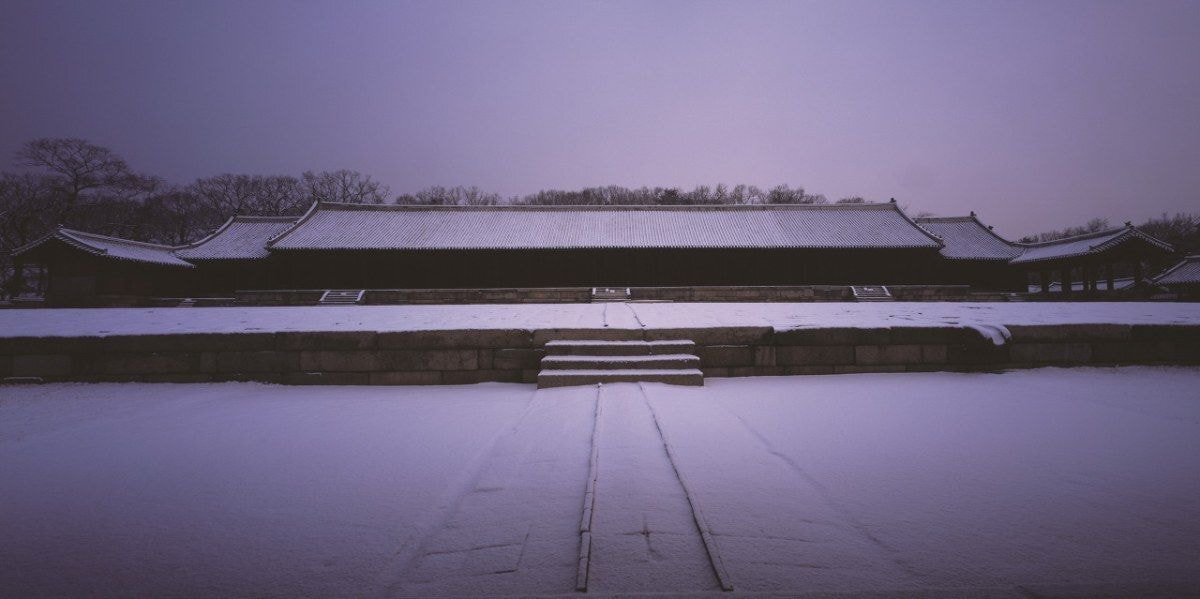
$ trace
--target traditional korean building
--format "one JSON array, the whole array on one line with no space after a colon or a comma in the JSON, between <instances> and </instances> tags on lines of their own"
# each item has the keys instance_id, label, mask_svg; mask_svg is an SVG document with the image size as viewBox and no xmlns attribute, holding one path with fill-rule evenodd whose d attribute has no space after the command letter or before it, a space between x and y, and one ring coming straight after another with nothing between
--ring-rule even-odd
<instances>
[{"instance_id":1,"label":"traditional korean building","mask_svg":"<svg viewBox=\"0 0 1200 599\"><path fill-rule=\"evenodd\" d=\"M246 289L277 288L275 270L270 267L270 253L266 247L273 239L286 231L296 223L297 217L249 216L234 216L224 223L212 234L196 242L175 250L176 256L197 266L198 289L205 294L231 295L235 290Z\"/></svg>"},{"instance_id":2,"label":"traditional korean building","mask_svg":"<svg viewBox=\"0 0 1200 599\"><path fill-rule=\"evenodd\" d=\"M156 245L62 229L14 252L17 262L41 264L49 274L46 297L49 305L124 305L152 298L231 297L236 290L274 290L589 287L876 285L966 285L978 290L1023 291L1032 272L1048 281L1065 278L1069 290L1072 273L1083 273L1086 289L1096 290L1096 281L1112 276L1114 263L1136 270L1149 259L1161 259L1171 247L1131 227L1039 244L1016 244L997 235L975 216L910 219L893 203L878 204L707 206L410 206L317 203L302 217L237 216L205 238L184 246Z\"/></svg>"},{"instance_id":3,"label":"traditional korean building","mask_svg":"<svg viewBox=\"0 0 1200 599\"><path fill-rule=\"evenodd\" d=\"M195 286L195 266L176 255L178 247L146 243L99 235L59 227L51 234L12 252L19 269L26 262L45 265L46 279L43 283L47 304L57 306L104 305L136 305L145 297L179 297L190 292Z\"/></svg>"},{"instance_id":4,"label":"traditional korean building","mask_svg":"<svg viewBox=\"0 0 1200 599\"><path fill-rule=\"evenodd\" d=\"M543 206L467 207L319 204L268 246L281 278L289 287L410 288L753 285L927 283L934 281L942 243L908 218L892 203L855 205L657 206Z\"/></svg>"},{"instance_id":5,"label":"traditional korean building","mask_svg":"<svg viewBox=\"0 0 1200 599\"><path fill-rule=\"evenodd\" d=\"M969 216L957 217L927 217L915 219L922 227L936 236L943 244L940 254L944 260L939 266L939 281L949 284L964 284L978 289L1013 291L1025 291L1025 274L1011 266L1010 262L1023 253L1023 248L997 235L991 227L983 224L973 212Z\"/></svg>"},{"instance_id":6,"label":"traditional korean building","mask_svg":"<svg viewBox=\"0 0 1200 599\"><path fill-rule=\"evenodd\" d=\"M1191 255L1157 275L1153 280L1155 284L1177 294L1181 297L1189 299L1200 299L1200 255Z\"/></svg>"},{"instance_id":7,"label":"traditional korean building","mask_svg":"<svg viewBox=\"0 0 1200 599\"><path fill-rule=\"evenodd\" d=\"M1058 281L1061 292L1068 294L1076 291L1093 292L1101 289L1114 290L1118 268L1127 269L1132 275L1134 287L1145 283L1144 265L1150 261L1161 261L1173 252L1172 246L1145 233L1127 222L1126 226L1042 243L1018 244L1023 252L1009 263L1037 281L1042 293L1049 293L1053 281ZM1076 289L1075 281L1080 283Z\"/></svg>"}]
</instances>

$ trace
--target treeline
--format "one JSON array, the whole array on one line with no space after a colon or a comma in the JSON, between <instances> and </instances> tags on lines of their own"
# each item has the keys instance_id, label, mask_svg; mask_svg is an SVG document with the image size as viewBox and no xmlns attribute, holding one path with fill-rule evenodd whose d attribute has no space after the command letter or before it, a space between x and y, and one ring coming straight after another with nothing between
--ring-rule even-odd
<instances>
[{"instance_id":1,"label":"treeline","mask_svg":"<svg viewBox=\"0 0 1200 599\"><path fill-rule=\"evenodd\" d=\"M299 176L285 175L222 174L179 185L134 170L113 150L81 139L55 138L28 141L16 152L13 171L0 173L0 255L37 239L58 225L124 238L168 244L182 244L204 236L233 214L276 215L298 215L315 201L428 205L542 205L723 204L827 204L826 196L806 192L804 188L780 185L765 190L753 185L698 186L690 190L663 187L630 189L618 186L596 187L579 190L546 190L523 196L505 197L473 187L430 187L415 193L392 196L388 187L355 170L305 172ZM838 202L864 202L861 197L851 197Z\"/></svg>"},{"instance_id":2,"label":"treeline","mask_svg":"<svg viewBox=\"0 0 1200 599\"><path fill-rule=\"evenodd\" d=\"M1165 213L1135 225L1144 232L1156 238L1171 244L1175 249L1177 255L1189 255L1200 252L1200 215L1181 213L1171 216ZM1029 235L1021 238L1020 242L1044 242L1097 232L1113 228L1107 218L1093 218L1083 225Z\"/></svg>"},{"instance_id":3,"label":"treeline","mask_svg":"<svg viewBox=\"0 0 1200 599\"><path fill-rule=\"evenodd\" d=\"M738 184L731 187L724 184L713 186L701 185L689 190L670 187L644 187L632 189L619 186L591 187L578 190L544 190L523 196L504 198L498 194L485 192L476 187L448 187L434 186L413 194L402 194L395 198L396 203L414 205L566 205L709 205L732 204L824 204L829 202L824 195L807 193L803 187L794 187L784 184L765 190L753 185ZM866 201L860 197L847 197L836 203L861 203Z\"/></svg>"}]
</instances>

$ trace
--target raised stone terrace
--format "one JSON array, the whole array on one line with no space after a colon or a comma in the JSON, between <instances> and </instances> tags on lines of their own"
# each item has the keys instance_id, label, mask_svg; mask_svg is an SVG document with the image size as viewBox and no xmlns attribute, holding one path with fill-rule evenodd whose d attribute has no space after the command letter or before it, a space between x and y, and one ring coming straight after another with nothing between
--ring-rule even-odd
<instances>
[{"instance_id":1,"label":"raised stone terrace","mask_svg":"<svg viewBox=\"0 0 1200 599\"><path fill-rule=\"evenodd\" d=\"M11 310L0 311L0 378L9 382L68 381L152 381L172 382L253 381L291 384L462 384L489 381L566 384L624 380L665 380L697 384L697 371L707 377L926 371L992 370L1059 365L1200 364L1200 303L971 304L891 302L871 304L739 304L629 303L532 305L378 306L258 308ZM563 347L558 342L622 341L634 344L689 340L691 349L650 358L630 350L605 357L601 350Z\"/></svg>"}]
</instances>

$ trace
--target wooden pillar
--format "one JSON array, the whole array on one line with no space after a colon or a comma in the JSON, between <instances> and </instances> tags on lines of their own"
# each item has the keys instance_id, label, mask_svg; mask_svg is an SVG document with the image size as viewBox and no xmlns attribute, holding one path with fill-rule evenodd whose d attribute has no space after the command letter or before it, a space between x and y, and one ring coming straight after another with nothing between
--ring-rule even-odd
<instances>
[{"instance_id":1,"label":"wooden pillar","mask_svg":"<svg viewBox=\"0 0 1200 599\"><path fill-rule=\"evenodd\" d=\"M1072 283L1071 279L1072 275L1072 268L1069 266L1064 266L1061 270L1061 281L1060 292L1064 294L1070 294Z\"/></svg>"},{"instance_id":2,"label":"wooden pillar","mask_svg":"<svg viewBox=\"0 0 1200 599\"><path fill-rule=\"evenodd\" d=\"M1040 275L1041 291L1042 294L1048 294L1050 291L1050 272L1046 270L1041 270L1039 274Z\"/></svg>"},{"instance_id":3,"label":"wooden pillar","mask_svg":"<svg viewBox=\"0 0 1200 599\"><path fill-rule=\"evenodd\" d=\"M1140 259L1135 259L1133 263L1134 279L1134 283L1135 287L1142 282L1143 274L1143 267Z\"/></svg>"},{"instance_id":4,"label":"wooden pillar","mask_svg":"<svg viewBox=\"0 0 1200 599\"><path fill-rule=\"evenodd\" d=\"M1115 278L1114 273L1114 266L1111 262L1106 264L1105 265L1105 272L1107 280L1107 291L1113 291L1114 289Z\"/></svg>"}]
</instances>

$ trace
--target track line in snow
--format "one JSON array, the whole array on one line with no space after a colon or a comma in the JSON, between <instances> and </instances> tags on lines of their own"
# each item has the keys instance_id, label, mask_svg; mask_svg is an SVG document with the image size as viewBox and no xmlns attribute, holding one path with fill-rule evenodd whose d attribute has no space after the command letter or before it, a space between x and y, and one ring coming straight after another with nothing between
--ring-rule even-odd
<instances>
[{"instance_id":1,"label":"track line in snow","mask_svg":"<svg viewBox=\"0 0 1200 599\"><path fill-rule=\"evenodd\" d=\"M595 505L595 488L598 476L599 450L598 442L601 426L601 403L600 399L603 383L597 383L596 388L593 428L592 432L588 479L585 488L585 494L580 525L580 544L576 585L576 591L586 592L587 588L587 579L590 562L591 538L591 530Z\"/></svg>"},{"instance_id":2,"label":"track line in snow","mask_svg":"<svg viewBox=\"0 0 1200 599\"><path fill-rule=\"evenodd\" d=\"M815 478L792 458L779 450L771 442L740 415L717 402L719 406L734 417L763 447L766 451L784 464L795 474L812 488L824 504L853 530L875 546L884 551L894 564L907 575L920 579L924 578L925 574L913 568L902 560L897 558L899 551L875 535L852 514L833 498L825 485Z\"/></svg>"},{"instance_id":3,"label":"track line in snow","mask_svg":"<svg viewBox=\"0 0 1200 599\"><path fill-rule=\"evenodd\" d=\"M676 477L682 487L692 513L693 519L699 532L712 568L723 591L733 591L734 587L718 548L693 488L684 474L679 467L675 451L659 421L657 413L642 383L638 383L638 388L650 412L655 427Z\"/></svg>"},{"instance_id":4,"label":"track line in snow","mask_svg":"<svg viewBox=\"0 0 1200 599\"><path fill-rule=\"evenodd\" d=\"M413 525L413 535L394 552L393 566L384 570L378 578L374 595L382 597L390 596L395 587L413 570L425 549L447 525L465 498L483 477L495 450L505 438L514 434L533 411L536 392L531 393L524 409L513 424L496 434L472 460L464 475L446 489L429 517Z\"/></svg>"}]
</instances>

